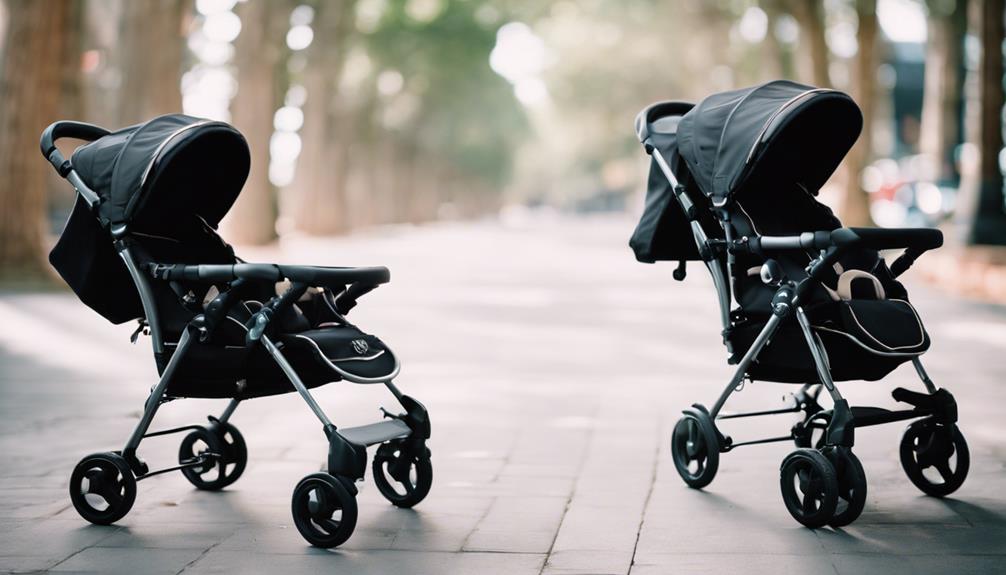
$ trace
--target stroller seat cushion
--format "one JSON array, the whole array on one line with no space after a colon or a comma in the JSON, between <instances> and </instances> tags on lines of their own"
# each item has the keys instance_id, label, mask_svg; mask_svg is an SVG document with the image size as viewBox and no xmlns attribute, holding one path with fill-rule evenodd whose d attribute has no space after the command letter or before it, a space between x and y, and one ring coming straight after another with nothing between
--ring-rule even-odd
<instances>
[{"instance_id":1,"label":"stroller seat cushion","mask_svg":"<svg viewBox=\"0 0 1006 575\"><path fill-rule=\"evenodd\" d=\"M318 328L281 336L281 340L298 369L301 363L309 361L311 365L305 366L315 377L331 381L343 379L358 380L362 383L385 381L391 379L398 370L398 363L392 351L377 337L363 332L350 324L323 324Z\"/></svg>"},{"instance_id":2,"label":"stroller seat cushion","mask_svg":"<svg viewBox=\"0 0 1006 575\"><path fill-rule=\"evenodd\" d=\"M840 329L836 330L827 326L816 326L822 330L837 331L854 340L858 344L877 354L909 356L921 354L929 348L930 340L917 313L911 304L903 300L888 300L857 299L840 302L839 307L839 315Z\"/></svg>"}]
</instances>

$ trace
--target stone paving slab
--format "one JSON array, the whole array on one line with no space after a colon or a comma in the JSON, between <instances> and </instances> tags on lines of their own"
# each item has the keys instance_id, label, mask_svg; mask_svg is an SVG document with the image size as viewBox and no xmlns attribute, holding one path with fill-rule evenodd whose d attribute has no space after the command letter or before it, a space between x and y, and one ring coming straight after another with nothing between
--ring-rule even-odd
<instances>
[{"instance_id":1,"label":"stone paving slab","mask_svg":"<svg viewBox=\"0 0 1006 575\"><path fill-rule=\"evenodd\" d=\"M906 480L896 457L902 426L858 430L856 449L870 481L867 508L858 522L844 529L805 530L788 517L778 493L778 466L791 444L760 445L723 454L717 479L702 492L684 487L670 460L668 437L681 409L695 402L711 404L732 373L724 360L712 286L695 265L683 284L670 280L671 266L640 266L624 245L634 223L629 218L535 221L515 228L489 222L393 228L336 240L287 239L279 249L239 250L247 260L346 265L387 264L396 280L370 295L353 311L354 322L388 341L405 361L398 385L430 408L435 481L430 497L411 511L387 504L368 480L361 485L358 531L339 551L309 548L291 522L288 499L297 480L323 466L327 445L319 424L296 394L246 402L233 417L249 444L250 460L244 477L221 493L197 492L179 473L141 481L133 511L114 527L89 526L76 515L65 494L74 463L87 453L120 448L139 416L143 401L156 376L148 347L127 343L132 326L110 326L66 293L0 293L0 446L6 461L0 476L0 572L155 573L642 573L986 573L1006 570L1006 385L1006 310L952 299L908 281L934 345L924 359L934 380L955 392L972 455L972 474L960 492L943 501L924 497ZM368 423L379 417L378 406L395 407L393 398L380 387L337 384L317 389L318 400L340 427ZM911 369L900 369L883 382L841 384L851 403L895 406L888 393L897 385L919 388ZM199 423L223 408L224 401L190 400L163 405L155 428ZM776 408L792 386L750 383L727 404L731 410ZM792 416L724 422L723 429L737 440L788 433ZM179 436L144 441L140 454L154 466L174 463Z\"/></svg>"}]
</instances>

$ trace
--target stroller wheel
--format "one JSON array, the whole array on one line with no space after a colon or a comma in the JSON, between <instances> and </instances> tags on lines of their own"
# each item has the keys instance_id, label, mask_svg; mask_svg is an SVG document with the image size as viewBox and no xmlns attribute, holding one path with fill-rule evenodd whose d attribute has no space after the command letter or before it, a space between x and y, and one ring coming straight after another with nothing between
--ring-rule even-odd
<instances>
[{"instance_id":1,"label":"stroller wheel","mask_svg":"<svg viewBox=\"0 0 1006 575\"><path fill-rule=\"evenodd\" d=\"M356 500L341 480L327 473L320 472L308 475L300 481L293 492L292 503L292 513L296 527L303 537L314 546L325 548L335 547L345 542L352 534L356 526L358 511Z\"/></svg>"},{"instance_id":2,"label":"stroller wheel","mask_svg":"<svg viewBox=\"0 0 1006 575\"><path fill-rule=\"evenodd\" d=\"M900 446L900 458L903 469L912 483L927 495L938 497L943 497L957 490L964 482L968 474L970 461L968 446L963 435L955 424L943 424L930 419L924 419L910 424L903 435Z\"/></svg>"},{"instance_id":3,"label":"stroller wheel","mask_svg":"<svg viewBox=\"0 0 1006 575\"><path fill-rule=\"evenodd\" d=\"M242 435L235 427L227 423L214 422L208 427L204 427L190 433L183 439L179 447L179 463L184 464L203 456L208 457L206 463L197 466L182 468L182 473L196 488L204 490L219 490L233 483L242 475L247 463L247 447Z\"/></svg>"},{"instance_id":4,"label":"stroller wheel","mask_svg":"<svg viewBox=\"0 0 1006 575\"><path fill-rule=\"evenodd\" d=\"M865 472L859 460L850 449L843 447L828 447L823 452L830 461L835 469L838 483L838 496L835 513L827 525L834 527L842 527L850 524L858 518L864 509L867 493L867 484Z\"/></svg>"},{"instance_id":5,"label":"stroller wheel","mask_svg":"<svg viewBox=\"0 0 1006 575\"><path fill-rule=\"evenodd\" d=\"M831 520L836 508L839 488L834 467L820 451L801 447L785 458L782 464L780 483L783 500L790 514L800 523L811 528L817 528L825 525Z\"/></svg>"},{"instance_id":6,"label":"stroller wheel","mask_svg":"<svg viewBox=\"0 0 1006 575\"><path fill-rule=\"evenodd\" d=\"M75 467L70 478L70 495L73 506L82 517L92 523L102 525L111 524L125 516L133 505L136 495L136 481L132 472L124 458L117 453L107 452L90 455L81 460Z\"/></svg>"},{"instance_id":7,"label":"stroller wheel","mask_svg":"<svg viewBox=\"0 0 1006 575\"><path fill-rule=\"evenodd\" d=\"M429 450L423 447L423 453L418 454L407 448L405 441L399 440L382 444L378 449L372 462L372 471L375 484L382 495L396 507L410 508L422 501L430 491L433 473Z\"/></svg>"},{"instance_id":8,"label":"stroller wheel","mask_svg":"<svg viewBox=\"0 0 1006 575\"><path fill-rule=\"evenodd\" d=\"M707 486L715 477L718 467L720 449L717 434L708 415L698 410L688 410L676 424L672 433L671 444L672 457L677 471L687 485L693 488L701 488Z\"/></svg>"}]
</instances>

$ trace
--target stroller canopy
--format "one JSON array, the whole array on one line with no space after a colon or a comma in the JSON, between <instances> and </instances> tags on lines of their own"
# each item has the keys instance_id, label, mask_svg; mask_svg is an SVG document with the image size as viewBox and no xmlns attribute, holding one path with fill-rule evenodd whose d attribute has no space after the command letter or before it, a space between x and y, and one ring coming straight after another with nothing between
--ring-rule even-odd
<instances>
[{"instance_id":1,"label":"stroller canopy","mask_svg":"<svg viewBox=\"0 0 1006 575\"><path fill-rule=\"evenodd\" d=\"M73 153L71 161L80 178L102 198L97 213L104 224L129 224L149 213L161 221L191 214L199 216L214 228L231 207L241 190L250 168L250 154L244 137L229 124L178 114L159 116L145 123L121 129L79 148Z\"/></svg>"},{"instance_id":2,"label":"stroller canopy","mask_svg":"<svg viewBox=\"0 0 1006 575\"><path fill-rule=\"evenodd\" d=\"M766 191L778 186L790 187L795 184L814 194L825 183L854 143L862 128L862 115L854 101L844 93L826 89L819 89L789 81L779 80L757 86L710 95L682 117L677 132L679 150L698 186L704 194L718 201L724 200L753 182Z\"/></svg>"}]
</instances>

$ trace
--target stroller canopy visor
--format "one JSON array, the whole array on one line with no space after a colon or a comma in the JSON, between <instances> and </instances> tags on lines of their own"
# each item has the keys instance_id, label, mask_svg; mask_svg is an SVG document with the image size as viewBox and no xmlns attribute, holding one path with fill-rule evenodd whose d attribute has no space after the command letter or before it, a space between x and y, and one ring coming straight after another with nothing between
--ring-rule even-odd
<instances>
[{"instance_id":1,"label":"stroller canopy visor","mask_svg":"<svg viewBox=\"0 0 1006 575\"><path fill-rule=\"evenodd\" d=\"M679 150L701 191L715 200L722 201L754 181L767 193L775 186L796 184L815 194L835 170L858 136L862 127L862 115L854 101L845 93L779 80L753 87L710 95L682 117L677 132Z\"/></svg>"},{"instance_id":2,"label":"stroller canopy visor","mask_svg":"<svg viewBox=\"0 0 1006 575\"><path fill-rule=\"evenodd\" d=\"M245 138L229 124L178 114L159 116L145 123L121 129L77 149L71 159L72 165L84 182L94 190L101 199L97 214L105 224L130 224L148 214L160 221L193 213L215 227L230 208L242 189L250 167L250 156Z\"/></svg>"}]
</instances>

